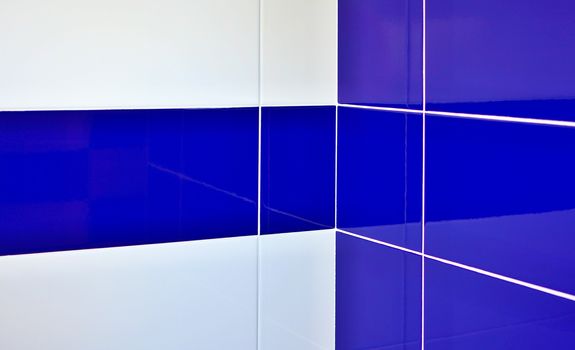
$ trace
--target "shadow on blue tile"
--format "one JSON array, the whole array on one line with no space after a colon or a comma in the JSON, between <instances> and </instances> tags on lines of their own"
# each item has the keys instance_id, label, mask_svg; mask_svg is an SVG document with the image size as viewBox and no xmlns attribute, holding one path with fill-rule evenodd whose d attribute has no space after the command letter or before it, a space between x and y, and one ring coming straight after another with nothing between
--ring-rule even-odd
<instances>
[{"instance_id":1,"label":"shadow on blue tile","mask_svg":"<svg viewBox=\"0 0 575 350\"><path fill-rule=\"evenodd\" d=\"M421 257L337 232L336 242L336 349L341 350L378 349L416 350L421 348Z\"/></svg>"},{"instance_id":2,"label":"shadow on blue tile","mask_svg":"<svg viewBox=\"0 0 575 350\"><path fill-rule=\"evenodd\" d=\"M358 234L416 250L421 250L422 130L422 116L373 110L339 107L338 150L338 228Z\"/></svg>"},{"instance_id":3,"label":"shadow on blue tile","mask_svg":"<svg viewBox=\"0 0 575 350\"><path fill-rule=\"evenodd\" d=\"M261 232L265 234L270 233L290 232L334 228L335 170L335 106L314 106L312 107L265 107L262 112L262 185Z\"/></svg>"},{"instance_id":4,"label":"shadow on blue tile","mask_svg":"<svg viewBox=\"0 0 575 350\"><path fill-rule=\"evenodd\" d=\"M426 260L425 315L425 348L431 350L465 349L472 350L528 350L550 349L565 350L575 348L575 302L528 288L431 260Z\"/></svg>"},{"instance_id":5,"label":"shadow on blue tile","mask_svg":"<svg viewBox=\"0 0 575 350\"><path fill-rule=\"evenodd\" d=\"M427 253L569 293L575 293L575 279L564 277L575 275L575 257L572 252L575 241L573 230L575 226L575 128L443 117L428 117L426 133L426 249Z\"/></svg>"}]
</instances>

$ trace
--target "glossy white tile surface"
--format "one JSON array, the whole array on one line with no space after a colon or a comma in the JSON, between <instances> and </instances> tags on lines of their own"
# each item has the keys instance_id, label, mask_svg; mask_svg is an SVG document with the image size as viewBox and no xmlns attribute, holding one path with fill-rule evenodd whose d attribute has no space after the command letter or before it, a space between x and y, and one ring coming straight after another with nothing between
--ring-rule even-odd
<instances>
[{"instance_id":1,"label":"glossy white tile surface","mask_svg":"<svg viewBox=\"0 0 575 350\"><path fill-rule=\"evenodd\" d=\"M322 230L292 233L265 235L260 237L260 350L301 350L334 349L335 345L335 230Z\"/></svg>"},{"instance_id":2,"label":"glossy white tile surface","mask_svg":"<svg viewBox=\"0 0 575 350\"><path fill-rule=\"evenodd\" d=\"M178 350L187 349L218 350L227 349L254 350L256 346L256 278L257 236L166 244L3 257L0 258L0 349L21 350L131 350Z\"/></svg>"},{"instance_id":3,"label":"glossy white tile surface","mask_svg":"<svg viewBox=\"0 0 575 350\"><path fill-rule=\"evenodd\" d=\"M263 22L262 101L263 105L315 105L322 104L331 105L336 103L337 96L337 0L263 0Z\"/></svg>"},{"instance_id":4,"label":"glossy white tile surface","mask_svg":"<svg viewBox=\"0 0 575 350\"><path fill-rule=\"evenodd\" d=\"M0 109L126 108L258 105L259 0L76 0L3 0L0 7Z\"/></svg>"}]
</instances>

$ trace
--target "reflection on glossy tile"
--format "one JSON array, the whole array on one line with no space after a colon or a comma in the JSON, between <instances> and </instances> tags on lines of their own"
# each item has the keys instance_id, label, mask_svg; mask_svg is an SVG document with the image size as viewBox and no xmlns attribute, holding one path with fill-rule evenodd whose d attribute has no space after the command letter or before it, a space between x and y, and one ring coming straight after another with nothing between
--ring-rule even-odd
<instances>
[{"instance_id":1,"label":"reflection on glossy tile","mask_svg":"<svg viewBox=\"0 0 575 350\"><path fill-rule=\"evenodd\" d=\"M575 120L575 88L573 84L575 77L575 47L571 44L575 35L575 22L573 18L575 2L568 0L556 0L551 2L543 0L502 0L427 0L427 95L428 109L435 110L554 119Z\"/></svg>"},{"instance_id":2,"label":"reflection on glossy tile","mask_svg":"<svg viewBox=\"0 0 575 350\"><path fill-rule=\"evenodd\" d=\"M560 127L440 117L427 117L426 218L426 252L435 255L569 293L575 293L575 279L566 277L575 275L575 258L573 254L575 218L575 135L575 128Z\"/></svg>"},{"instance_id":3,"label":"reflection on glossy tile","mask_svg":"<svg viewBox=\"0 0 575 350\"><path fill-rule=\"evenodd\" d=\"M433 350L461 349L478 350L528 350L550 349L565 350L575 348L575 303L571 301L500 280L426 259L425 318L426 349Z\"/></svg>"},{"instance_id":4,"label":"reflection on glossy tile","mask_svg":"<svg viewBox=\"0 0 575 350\"><path fill-rule=\"evenodd\" d=\"M184 117L183 125L182 160L182 231L188 234L198 234L205 238L213 238L212 232L218 232L223 235L234 236L254 234L257 230L257 188L257 149L258 145L257 134L258 123L257 116L257 108L218 109L199 114L189 118Z\"/></svg>"},{"instance_id":5,"label":"reflection on glossy tile","mask_svg":"<svg viewBox=\"0 0 575 350\"><path fill-rule=\"evenodd\" d=\"M334 228L335 170L335 106L322 106L320 107L269 107L263 109L262 118L262 184L261 227L262 233L271 233L288 232Z\"/></svg>"},{"instance_id":6,"label":"reflection on glossy tile","mask_svg":"<svg viewBox=\"0 0 575 350\"><path fill-rule=\"evenodd\" d=\"M334 349L335 305L335 229L260 236L260 278L260 350L301 350Z\"/></svg>"},{"instance_id":7,"label":"reflection on glossy tile","mask_svg":"<svg viewBox=\"0 0 575 350\"><path fill-rule=\"evenodd\" d=\"M339 0L339 103L347 103L420 108L422 99L422 0L390 0L386 1L376 0Z\"/></svg>"},{"instance_id":8,"label":"reflection on glossy tile","mask_svg":"<svg viewBox=\"0 0 575 350\"><path fill-rule=\"evenodd\" d=\"M382 349L397 349L414 350L421 349L421 257L361 239L338 233L336 239L336 346L337 350Z\"/></svg>"},{"instance_id":9,"label":"reflection on glossy tile","mask_svg":"<svg viewBox=\"0 0 575 350\"><path fill-rule=\"evenodd\" d=\"M220 350L225 349L252 350L256 348L257 236L243 237L141 246L1 257L0 262L0 348L21 350L72 349L95 350L153 349L179 350L184 349Z\"/></svg>"},{"instance_id":10,"label":"reflection on glossy tile","mask_svg":"<svg viewBox=\"0 0 575 350\"><path fill-rule=\"evenodd\" d=\"M0 115L0 159L4 170L0 176L0 255L153 243L255 234L257 213L257 108L240 108L236 109L192 110L72 111L50 112L5 112Z\"/></svg>"},{"instance_id":11,"label":"reflection on glossy tile","mask_svg":"<svg viewBox=\"0 0 575 350\"><path fill-rule=\"evenodd\" d=\"M339 107L338 148L338 227L348 231L417 250L421 250L421 213L422 149L422 116L362 109Z\"/></svg>"}]
</instances>

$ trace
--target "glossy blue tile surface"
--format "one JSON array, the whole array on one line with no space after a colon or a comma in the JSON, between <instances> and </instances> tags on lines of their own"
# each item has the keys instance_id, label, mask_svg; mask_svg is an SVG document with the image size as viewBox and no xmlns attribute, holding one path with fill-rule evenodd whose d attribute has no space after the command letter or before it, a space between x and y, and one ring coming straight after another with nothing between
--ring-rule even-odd
<instances>
[{"instance_id":1,"label":"glossy blue tile surface","mask_svg":"<svg viewBox=\"0 0 575 350\"><path fill-rule=\"evenodd\" d=\"M257 123L257 108L244 108L240 109L217 109L198 116L197 119L184 118L183 127L184 138L182 148L183 185L182 192L182 227L185 232L207 232L201 238L212 238L214 233L224 236L250 235L257 231L257 221L254 217L257 213ZM204 148L205 152L197 152Z\"/></svg>"},{"instance_id":2,"label":"glossy blue tile surface","mask_svg":"<svg viewBox=\"0 0 575 350\"><path fill-rule=\"evenodd\" d=\"M421 250L422 130L422 119L420 115L396 113L373 110L339 107L338 148L338 228L358 234L416 250Z\"/></svg>"},{"instance_id":3,"label":"glossy blue tile surface","mask_svg":"<svg viewBox=\"0 0 575 350\"><path fill-rule=\"evenodd\" d=\"M339 80L339 103L379 105L419 108L422 102L422 0L417 0L339 0Z\"/></svg>"},{"instance_id":4,"label":"glossy blue tile surface","mask_svg":"<svg viewBox=\"0 0 575 350\"><path fill-rule=\"evenodd\" d=\"M261 233L295 232L300 231L334 228L335 172L335 106L314 106L312 107L265 107L262 112L262 180Z\"/></svg>"},{"instance_id":5,"label":"glossy blue tile surface","mask_svg":"<svg viewBox=\"0 0 575 350\"><path fill-rule=\"evenodd\" d=\"M547 1L543 0L509 0L505 1L491 0L427 0L427 110L436 110L549 119L575 120L575 64L575 46L572 41L575 36L575 22L573 18L575 2L568 0Z\"/></svg>"},{"instance_id":6,"label":"glossy blue tile surface","mask_svg":"<svg viewBox=\"0 0 575 350\"><path fill-rule=\"evenodd\" d=\"M443 117L427 116L426 136L426 249L427 253L562 291L575 293L575 271L575 234L575 128Z\"/></svg>"},{"instance_id":7,"label":"glossy blue tile surface","mask_svg":"<svg viewBox=\"0 0 575 350\"><path fill-rule=\"evenodd\" d=\"M0 175L0 255L17 254L166 242L255 234L257 230L257 156L258 108L239 108L235 109L187 110L0 112L0 160L4 169Z\"/></svg>"},{"instance_id":8,"label":"glossy blue tile surface","mask_svg":"<svg viewBox=\"0 0 575 350\"><path fill-rule=\"evenodd\" d=\"M367 349L393 349L412 350L421 349L421 257L361 239L338 233L336 239L336 350Z\"/></svg>"},{"instance_id":9,"label":"glossy blue tile surface","mask_svg":"<svg viewBox=\"0 0 575 350\"><path fill-rule=\"evenodd\" d=\"M425 273L425 349L432 350L464 349L469 350L535 350L544 349L565 350L575 348L575 302L521 286L431 260L426 260Z\"/></svg>"}]
</instances>

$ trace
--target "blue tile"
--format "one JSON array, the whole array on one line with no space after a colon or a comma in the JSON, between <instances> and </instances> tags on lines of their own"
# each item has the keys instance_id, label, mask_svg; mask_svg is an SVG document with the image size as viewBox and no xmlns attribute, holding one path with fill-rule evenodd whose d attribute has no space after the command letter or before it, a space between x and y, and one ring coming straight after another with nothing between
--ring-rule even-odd
<instances>
[{"instance_id":1,"label":"blue tile","mask_svg":"<svg viewBox=\"0 0 575 350\"><path fill-rule=\"evenodd\" d=\"M318 106L316 107L274 107L264 108L262 112L262 182L261 233L292 232L330 228L334 228L335 168L335 106Z\"/></svg>"},{"instance_id":2,"label":"blue tile","mask_svg":"<svg viewBox=\"0 0 575 350\"><path fill-rule=\"evenodd\" d=\"M171 111L173 112L163 114L162 118L158 118L150 117L148 125L152 132L148 133L148 154L150 163L152 166L168 168L178 172L182 170L183 140L183 134L182 130L185 111Z\"/></svg>"},{"instance_id":3,"label":"blue tile","mask_svg":"<svg viewBox=\"0 0 575 350\"><path fill-rule=\"evenodd\" d=\"M211 238L215 235L222 236L233 236L250 235L257 232L258 119L258 108L237 108L235 109L212 109L185 116L183 121L182 172L183 183L182 196L182 231L199 238Z\"/></svg>"},{"instance_id":4,"label":"blue tile","mask_svg":"<svg viewBox=\"0 0 575 350\"><path fill-rule=\"evenodd\" d=\"M566 276L575 276L574 233L575 217L575 128L443 117L427 116L426 149L426 252L452 260L537 284L575 294L575 279Z\"/></svg>"},{"instance_id":5,"label":"blue tile","mask_svg":"<svg viewBox=\"0 0 575 350\"><path fill-rule=\"evenodd\" d=\"M575 22L573 18L575 2L568 0L556 0L551 2L542 0L503 0L427 0L427 110L433 110L567 120L575 121L575 64L575 46L571 44L575 35Z\"/></svg>"},{"instance_id":6,"label":"blue tile","mask_svg":"<svg viewBox=\"0 0 575 350\"><path fill-rule=\"evenodd\" d=\"M240 108L235 109L194 110L66 111L38 112L4 112L0 114L0 160L4 166L0 179L0 255L18 254L191 240L257 234L257 172L258 108Z\"/></svg>"},{"instance_id":7,"label":"blue tile","mask_svg":"<svg viewBox=\"0 0 575 350\"><path fill-rule=\"evenodd\" d=\"M422 98L422 0L361 0L339 0L339 103L395 106L400 107L421 108Z\"/></svg>"},{"instance_id":8,"label":"blue tile","mask_svg":"<svg viewBox=\"0 0 575 350\"><path fill-rule=\"evenodd\" d=\"M431 260L426 260L425 273L425 348L429 350L448 350L455 349L478 350L536 350L543 349L566 350L575 348L575 302L521 286Z\"/></svg>"},{"instance_id":9,"label":"blue tile","mask_svg":"<svg viewBox=\"0 0 575 350\"><path fill-rule=\"evenodd\" d=\"M95 149L127 149L132 148L141 149L147 138L148 122L147 124L148 116L152 121L161 113L169 116L178 111L168 111L164 113L161 110L156 112L149 110L140 110L136 111L130 110L109 110L105 111L95 111L77 112L84 113L90 118L90 146ZM136 121L134 118L142 119Z\"/></svg>"},{"instance_id":10,"label":"blue tile","mask_svg":"<svg viewBox=\"0 0 575 350\"><path fill-rule=\"evenodd\" d=\"M336 345L337 350L381 349L414 350L421 349L421 257L361 239L338 233L336 240Z\"/></svg>"},{"instance_id":11,"label":"blue tile","mask_svg":"<svg viewBox=\"0 0 575 350\"><path fill-rule=\"evenodd\" d=\"M339 107L338 150L338 228L369 237L416 250L421 249L422 127L422 119L420 115L411 115L373 110Z\"/></svg>"}]
</instances>

